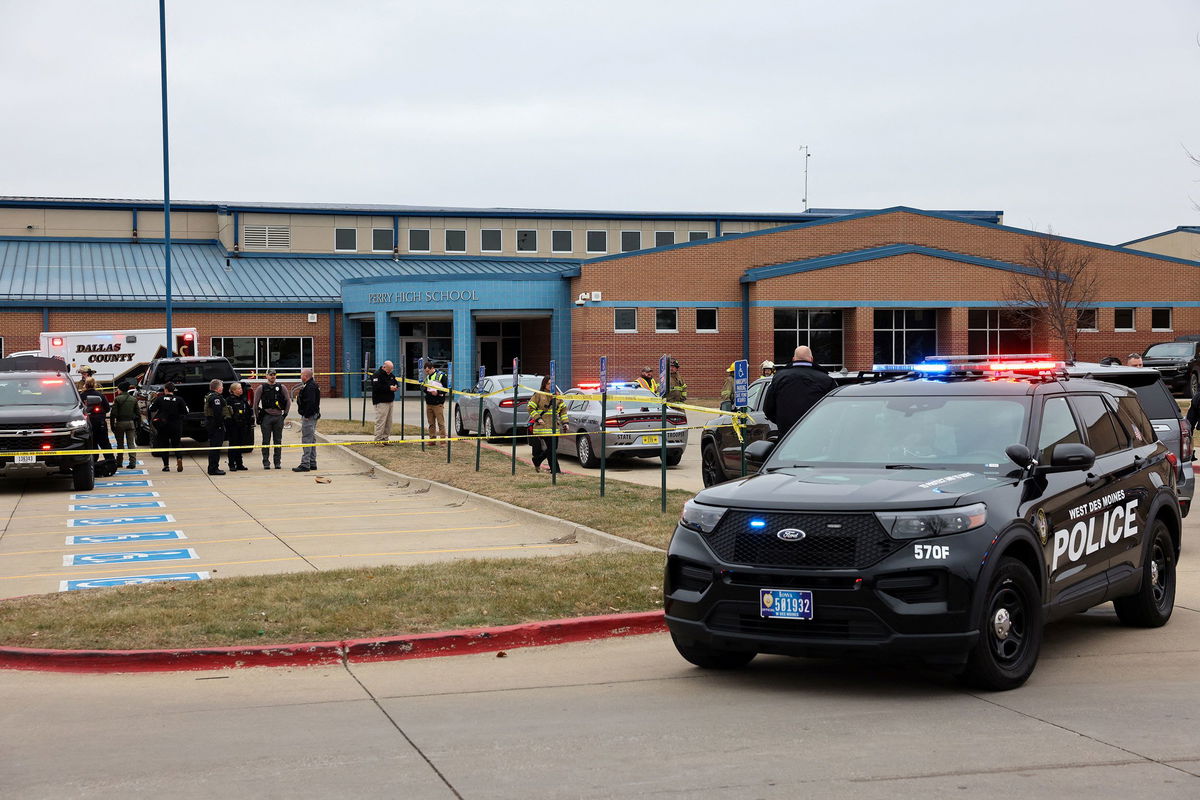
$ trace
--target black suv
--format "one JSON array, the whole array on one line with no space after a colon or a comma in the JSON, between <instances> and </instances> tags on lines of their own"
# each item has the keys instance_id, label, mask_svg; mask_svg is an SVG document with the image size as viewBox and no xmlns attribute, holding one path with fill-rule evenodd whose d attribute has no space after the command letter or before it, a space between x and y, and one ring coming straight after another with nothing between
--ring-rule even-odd
<instances>
[{"instance_id":1,"label":"black suv","mask_svg":"<svg viewBox=\"0 0 1200 800\"><path fill-rule=\"evenodd\" d=\"M19 356L0 359L0 477L21 479L65 475L72 476L75 491L88 491L94 488L95 477L92 435L81 399L68 374L66 365L62 360L32 356Z\"/></svg>"},{"instance_id":2,"label":"black suv","mask_svg":"<svg viewBox=\"0 0 1200 800\"><path fill-rule=\"evenodd\" d=\"M970 685L999 690L1021 686L1036 666L1044 624L1112 599L1123 624L1152 627L1164 625L1172 614L1181 528L1175 470L1132 389L1035 367L1028 376L1012 364L1005 373L953 367L942 377L910 375L839 387L824 398L776 444L758 440L747 452L762 468L751 477L710 487L688 502L671 541L664 585L666 621L682 657L704 668L730 668L747 664L758 652L807 656L880 655L954 668Z\"/></svg>"},{"instance_id":3,"label":"black suv","mask_svg":"<svg viewBox=\"0 0 1200 800\"><path fill-rule=\"evenodd\" d=\"M1179 336L1176 341L1156 343L1148 347L1143 355L1144 366L1157 369L1172 392L1183 393L1190 399L1200 392L1200 335Z\"/></svg>"}]
</instances>

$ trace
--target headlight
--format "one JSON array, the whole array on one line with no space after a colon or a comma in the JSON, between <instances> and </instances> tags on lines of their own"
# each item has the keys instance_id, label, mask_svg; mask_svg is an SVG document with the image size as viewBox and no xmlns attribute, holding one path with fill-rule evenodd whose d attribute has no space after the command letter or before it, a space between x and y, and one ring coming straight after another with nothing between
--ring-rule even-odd
<instances>
[{"instance_id":1,"label":"headlight","mask_svg":"<svg viewBox=\"0 0 1200 800\"><path fill-rule=\"evenodd\" d=\"M706 533L713 531L725 512L726 508L700 504L690 500L685 503L682 514L680 524L684 527Z\"/></svg>"},{"instance_id":2,"label":"headlight","mask_svg":"<svg viewBox=\"0 0 1200 800\"><path fill-rule=\"evenodd\" d=\"M876 516L893 539L913 539L958 533L978 528L986 522L986 504L978 503L972 505L954 508L925 511L886 513L877 513Z\"/></svg>"},{"instance_id":3,"label":"headlight","mask_svg":"<svg viewBox=\"0 0 1200 800\"><path fill-rule=\"evenodd\" d=\"M67 422L68 428L75 428L75 429L87 427L89 423L86 419L74 419Z\"/></svg>"}]
</instances>

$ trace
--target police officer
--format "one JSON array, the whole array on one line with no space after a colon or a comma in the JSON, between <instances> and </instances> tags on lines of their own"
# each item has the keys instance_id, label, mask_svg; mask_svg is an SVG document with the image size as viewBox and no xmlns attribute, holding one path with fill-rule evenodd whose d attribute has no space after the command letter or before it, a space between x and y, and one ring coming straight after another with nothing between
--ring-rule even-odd
<instances>
[{"instance_id":1,"label":"police officer","mask_svg":"<svg viewBox=\"0 0 1200 800\"><path fill-rule=\"evenodd\" d=\"M220 459L225 436L225 420L231 416L227 400L222 394L223 382L219 379L213 379L210 383L210 393L205 397L204 406L205 427L208 434L208 442L209 450L207 471L209 475L226 475L225 471L220 469Z\"/></svg>"},{"instance_id":2,"label":"police officer","mask_svg":"<svg viewBox=\"0 0 1200 800\"><path fill-rule=\"evenodd\" d=\"M425 379L424 383L426 414L429 439L446 438L446 433L444 407L448 393L445 388L448 382L447 374L440 369L440 365L432 361L427 361L425 365ZM438 446L438 442L430 442L431 446Z\"/></svg>"},{"instance_id":3,"label":"police officer","mask_svg":"<svg viewBox=\"0 0 1200 800\"><path fill-rule=\"evenodd\" d=\"M686 403L688 396L688 391L686 382L682 379L678 372L680 366L678 360L672 359L670 365L667 381L667 386L664 399L669 403Z\"/></svg>"},{"instance_id":4,"label":"police officer","mask_svg":"<svg viewBox=\"0 0 1200 800\"><path fill-rule=\"evenodd\" d=\"M229 414L225 421L225 429L228 445L227 454L228 468L229 472L244 471L248 469L243 462L243 455L252 448L246 447L253 444L253 412L241 384L235 381L230 386L230 393L226 400Z\"/></svg>"},{"instance_id":5,"label":"police officer","mask_svg":"<svg viewBox=\"0 0 1200 800\"><path fill-rule=\"evenodd\" d=\"M106 397L96 388L95 379L89 376L85 380L81 397L86 409L95 447L98 450L105 450L104 456L105 466L101 472L100 468L96 470L97 475L110 476L115 474L118 467L116 460L111 451L112 446L108 436L106 421L106 417L111 407ZM93 459L98 462L100 457L97 453Z\"/></svg>"},{"instance_id":6,"label":"police officer","mask_svg":"<svg viewBox=\"0 0 1200 800\"><path fill-rule=\"evenodd\" d=\"M290 398L285 388L276 382L276 370L268 370L265 384L260 386L255 405L256 414L262 437L262 461L264 470L271 467L271 451L274 450L273 461L275 469L281 469L282 437L285 421L290 405ZM268 446L273 442L275 448Z\"/></svg>"},{"instance_id":7,"label":"police officer","mask_svg":"<svg viewBox=\"0 0 1200 800\"><path fill-rule=\"evenodd\" d=\"M111 421L117 449L127 451L128 468L132 469L136 467L136 454L132 451L136 448L135 433L138 419L137 402L133 394L132 386L127 382L123 381L119 386L119 394L113 399Z\"/></svg>"},{"instance_id":8,"label":"police officer","mask_svg":"<svg viewBox=\"0 0 1200 800\"><path fill-rule=\"evenodd\" d=\"M162 449L156 453L162 457L164 472L170 472L170 457L173 448L176 456L176 470L181 472L183 468L183 460L180 452L182 429L182 422L188 411L186 404L183 399L174 394L175 386L173 382L166 382L161 391L151 403L149 407L150 420L155 433L155 444Z\"/></svg>"}]
</instances>

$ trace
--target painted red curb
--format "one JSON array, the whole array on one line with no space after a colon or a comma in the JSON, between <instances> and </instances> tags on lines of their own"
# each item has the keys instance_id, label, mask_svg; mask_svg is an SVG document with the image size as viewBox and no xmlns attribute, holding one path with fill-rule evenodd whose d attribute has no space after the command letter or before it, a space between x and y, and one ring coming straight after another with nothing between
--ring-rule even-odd
<instances>
[{"instance_id":1,"label":"painted red curb","mask_svg":"<svg viewBox=\"0 0 1200 800\"><path fill-rule=\"evenodd\" d=\"M187 671L261 667L306 667L449 656L662 632L666 630L662 611L563 619L487 628L353 640L280 645L148 650L63 650L9 647L0 647L0 669L92 673Z\"/></svg>"}]
</instances>

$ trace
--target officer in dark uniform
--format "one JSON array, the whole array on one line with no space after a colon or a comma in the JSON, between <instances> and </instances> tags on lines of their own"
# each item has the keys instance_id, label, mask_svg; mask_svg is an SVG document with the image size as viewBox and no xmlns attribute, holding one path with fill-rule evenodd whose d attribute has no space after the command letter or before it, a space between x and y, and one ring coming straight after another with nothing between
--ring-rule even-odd
<instances>
[{"instance_id":1,"label":"officer in dark uniform","mask_svg":"<svg viewBox=\"0 0 1200 800\"><path fill-rule=\"evenodd\" d=\"M96 387L94 378L87 377L81 394L81 398L86 408L95 448L99 450L105 450L104 457L105 465L102 470L97 467L96 474L100 476L110 476L115 474L118 466L115 458L111 451L112 446L108 436L106 417L111 407L109 401ZM100 457L97 453L93 459L98 462Z\"/></svg>"},{"instance_id":2,"label":"officer in dark uniform","mask_svg":"<svg viewBox=\"0 0 1200 800\"><path fill-rule=\"evenodd\" d=\"M248 470L243 461L243 455L252 448L248 447L253 444L253 413L247 398L240 383L235 382L230 385L230 394L226 400L229 414L225 421L225 428L228 445L227 456L229 472Z\"/></svg>"},{"instance_id":3,"label":"officer in dark uniform","mask_svg":"<svg viewBox=\"0 0 1200 800\"><path fill-rule=\"evenodd\" d=\"M158 450L164 464L162 472L170 472L170 459L173 448L176 458L176 470L181 472L183 468L183 460L180 452L182 429L182 422L188 411L186 404L183 399L174 394L175 386L173 382L168 382L163 385L162 390L151 403L149 407L150 419L155 432L155 445L164 449Z\"/></svg>"},{"instance_id":4,"label":"officer in dark uniform","mask_svg":"<svg viewBox=\"0 0 1200 800\"><path fill-rule=\"evenodd\" d=\"M262 433L262 461L264 470L270 468L271 453L273 448L274 469L281 469L281 448L283 428L290 405L290 399L286 389L276 381L276 370L268 370L266 382L260 386L255 403L256 418ZM275 448L268 446L273 442Z\"/></svg>"},{"instance_id":5,"label":"officer in dark uniform","mask_svg":"<svg viewBox=\"0 0 1200 800\"><path fill-rule=\"evenodd\" d=\"M225 471L220 469L219 463L225 436L225 422L231 415L227 399L222 393L223 383L220 379L213 379L210 383L210 393L205 397L204 406L205 425L208 436L208 446L213 449L209 450L207 471L209 475L226 475Z\"/></svg>"}]
</instances>

